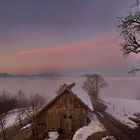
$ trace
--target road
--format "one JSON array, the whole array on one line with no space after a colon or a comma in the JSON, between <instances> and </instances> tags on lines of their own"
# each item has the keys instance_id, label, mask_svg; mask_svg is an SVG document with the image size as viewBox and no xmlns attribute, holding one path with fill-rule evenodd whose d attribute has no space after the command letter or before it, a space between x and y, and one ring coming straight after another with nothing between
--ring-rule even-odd
<instances>
[{"instance_id":1,"label":"road","mask_svg":"<svg viewBox=\"0 0 140 140\"><path fill-rule=\"evenodd\" d=\"M109 131L111 135L112 135L119 140L140 140L140 136L135 135L131 129L121 123L114 118L110 115L107 113L103 111L104 112L99 112L95 111L95 113L98 117L100 122L102 122L107 130Z\"/></svg>"},{"instance_id":2,"label":"road","mask_svg":"<svg viewBox=\"0 0 140 140\"><path fill-rule=\"evenodd\" d=\"M140 136L138 136L139 134L139 132L137 136L134 132L135 131L131 131L133 130L129 128L118 121L110 115L107 113L103 111L101 112L95 111L94 113L97 115L100 122L103 123L104 126L109 133L110 134L114 136L117 140L140 140ZM72 140L72 138L75 132L71 132L73 133L69 133L61 134L59 138L57 139L60 140Z\"/></svg>"}]
</instances>

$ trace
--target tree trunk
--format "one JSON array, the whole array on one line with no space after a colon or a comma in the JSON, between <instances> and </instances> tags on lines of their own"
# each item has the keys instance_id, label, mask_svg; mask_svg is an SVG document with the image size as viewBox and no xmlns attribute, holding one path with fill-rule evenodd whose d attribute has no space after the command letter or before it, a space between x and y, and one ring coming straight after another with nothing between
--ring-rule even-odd
<instances>
[{"instance_id":1,"label":"tree trunk","mask_svg":"<svg viewBox=\"0 0 140 140\"><path fill-rule=\"evenodd\" d=\"M36 140L36 137L33 124L32 123L31 128L32 132L33 140Z\"/></svg>"},{"instance_id":2,"label":"tree trunk","mask_svg":"<svg viewBox=\"0 0 140 140\"><path fill-rule=\"evenodd\" d=\"M91 102L94 110L95 108L96 110L97 99L94 98L93 95L90 95Z\"/></svg>"},{"instance_id":3,"label":"tree trunk","mask_svg":"<svg viewBox=\"0 0 140 140\"><path fill-rule=\"evenodd\" d=\"M94 111L98 111L101 112L106 110L107 106L104 104L100 102L99 102L98 98L96 99L92 96L90 96L91 101L93 106Z\"/></svg>"},{"instance_id":4,"label":"tree trunk","mask_svg":"<svg viewBox=\"0 0 140 140\"><path fill-rule=\"evenodd\" d=\"M35 124L33 121L31 127L32 132L33 140L38 140L38 136Z\"/></svg>"},{"instance_id":5,"label":"tree trunk","mask_svg":"<svg viewBox=\"0 0 140 140\"><path fill-rule=\"evenodd\" d=\"M20 113L18 117L19 124L19 128L22 128L23 127L22 123L22 119Z\"/></svg>"},{"instance_id":6,"label":"tree trunk","mask_svg":"<svg viewBox=\"0 0 140 140\"><path fill-rule=\"evenodd\" d=\"M3 140L6 140L6 134L4 128L2 128L3 138Z\"/></svg>"}]
</instances>

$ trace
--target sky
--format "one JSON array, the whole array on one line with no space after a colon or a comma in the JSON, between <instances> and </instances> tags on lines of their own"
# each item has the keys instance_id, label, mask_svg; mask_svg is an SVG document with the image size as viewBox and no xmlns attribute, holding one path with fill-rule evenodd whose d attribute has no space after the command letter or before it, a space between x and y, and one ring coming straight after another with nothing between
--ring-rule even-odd
<instances>
[{"instance_id":1,"label":"sky","mask_svg":"<svg viewBox=\"0 0 140 140\"><path fill-rule=\"evenodd\" d=\"M126 15L131 4L132 0L0 0L0 72L15 73L32 73L47 72L70 73L74 74L81 73L91 73L114 74L124 74L132 66L136 63L138 58L133 55L125 59L122 56L119 34L117 27L119 17Z\"/></svg>"}]
</instances>

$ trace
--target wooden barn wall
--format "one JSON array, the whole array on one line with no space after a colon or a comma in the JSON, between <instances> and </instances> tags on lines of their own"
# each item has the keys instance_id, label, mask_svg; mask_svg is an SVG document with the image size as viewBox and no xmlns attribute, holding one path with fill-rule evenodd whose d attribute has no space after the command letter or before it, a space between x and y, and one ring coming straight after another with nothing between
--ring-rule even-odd
<instances>
[{"instance_id":1,"label":"wooden barn wall","mask_svg":"<svg viewBox=\"0 0 140 140\"><path fill-rule=\"evenodd\" d=\"M62 124L62 118L61 118L63 113L68 112L71 114L72 114L72 125L73 129L75 129L87 124L87 111L85 106L78 100L69 93L66 93L69 91L65 91L65 93L61 95L58 99L53 102L47 110L44 110L38 118L38 122L46 124L48 129L50 129L50 128L54 130L57 128L60 128L61 130Z\"/></svg>"}]
</instances>

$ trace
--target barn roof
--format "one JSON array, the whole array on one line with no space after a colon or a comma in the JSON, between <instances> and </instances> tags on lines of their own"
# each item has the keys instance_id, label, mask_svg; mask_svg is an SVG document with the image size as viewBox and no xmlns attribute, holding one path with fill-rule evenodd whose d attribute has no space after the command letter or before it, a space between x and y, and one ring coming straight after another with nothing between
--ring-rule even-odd
<instances>
[{"instance_id":1,"label":"barn roof","mask_svg":"<svg viewBox=\"0 0 140 140\"><path fill-rule=\"evenodd\" d=\"M86 93L85 92L81 87L77 86L76 86L72 88L72 92L77 96L79 96L77 97L81 99L79 100L83 100L81 101L85 103L83 104L86 104L93 112L94 109L90 98L88 94Z\"/></svg>"},{"instance_id":2,"label":"barn roof","mask_svg":"<svg viewBox=\"0 0 140 140\"><path fill-rule=\"evenodd\" d=\"M73 87L69 88L69 86L67 86L63 91L52 100L44 107L40 110L39 114L51 106L60 96L64 94L67 89L69 92L70 93L78 100L82 103L85 107L86 108L90 111L91 111L95 110L93 109L91 101L88 95L84 93L79 91L78 93L77 90L78 92L78 88L73 88L73 90L70 89ZM77 92L77 93L76 95L75 92Z\"/></svg>"}]
</instances>

